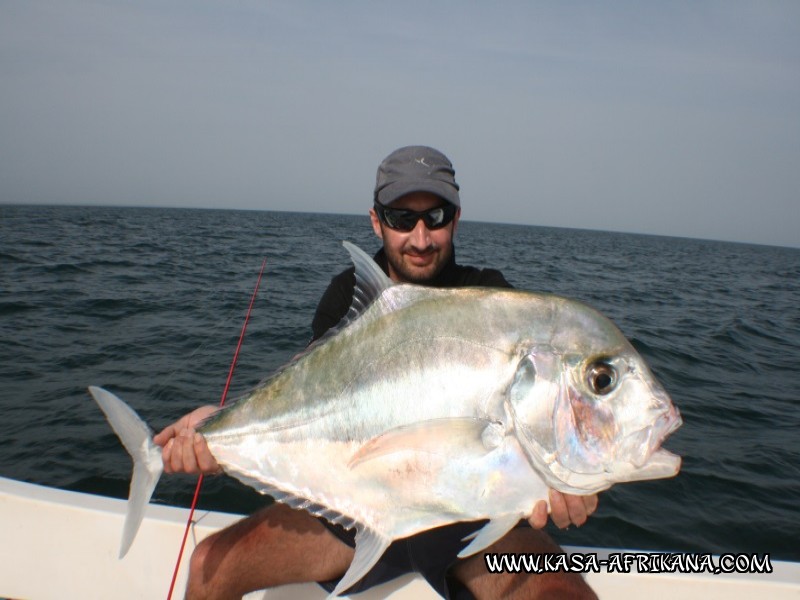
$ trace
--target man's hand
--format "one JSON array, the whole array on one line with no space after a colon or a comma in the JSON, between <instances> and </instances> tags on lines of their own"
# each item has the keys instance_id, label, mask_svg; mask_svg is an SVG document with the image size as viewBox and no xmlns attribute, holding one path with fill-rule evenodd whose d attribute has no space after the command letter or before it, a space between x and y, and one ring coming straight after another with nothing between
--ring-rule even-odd
<instances>
[{"instance_id":1,"label":"man's hand","mask_svg":"<svg viewBox=\"0 0 800 600\"><path fill-rule=\"evenodd\" d=\"M217 407L209 405L201 407L186 415L154 436L154 442L162 448L162 455L165 473L210 474L219 473L221 469L209 450L204 438L195 431L195 427L206 418L216 411Z\"/></svg>"},{"instance_id":2,"label":"man's hand","mask_svg":"<svg viewBox=\"0 0 800 600\"><path fill-rule=\"evenodd\" d=\"M579 527L585 523L590 515L594 513L598 504L598 495L582 496L566 495L550 488L549 495L551 512L550 517L556 526L563 529L573 524ZM548 517L546 502L542 500L537 503L528 521L533 528L540 529L546 525Z\"/></svg>"}]
</instances>

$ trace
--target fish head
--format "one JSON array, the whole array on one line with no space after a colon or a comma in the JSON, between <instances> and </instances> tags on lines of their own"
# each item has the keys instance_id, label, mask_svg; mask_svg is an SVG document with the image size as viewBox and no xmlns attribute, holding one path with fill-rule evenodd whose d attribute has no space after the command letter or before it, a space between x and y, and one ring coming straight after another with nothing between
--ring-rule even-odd
<instances>
[{"instance_id":1,"label":"fish head","mask_svg":"<svg viewBox=\"0 0 800 600\"><path fill-rule=\"evenodd\" d=\"M595 493L618 482L669 477L678 473L681 458L661 448L662 441L682 424L681 417L666 391L656 379L643 359L610 321L581 305L581 319L566 322L548 345L530 348L520 361L506 399L507 408L519 441L530 462L551 487L567 493Z\"/></svg>"}]
</instances>

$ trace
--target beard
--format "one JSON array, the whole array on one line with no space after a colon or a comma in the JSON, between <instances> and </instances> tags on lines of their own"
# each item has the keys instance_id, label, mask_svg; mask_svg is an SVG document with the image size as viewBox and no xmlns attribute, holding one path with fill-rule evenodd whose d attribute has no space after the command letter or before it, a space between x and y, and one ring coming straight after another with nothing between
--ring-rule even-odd
<instances>
[{"instance_id":1,"label":"beard","mask_svg":"<svg viewBox=\"0 0 800 600\"><path fill-rule=\"evenodd\" d=\"M414 264L413 257L421 255L413 251L409 254L399 251L394 251L385 247L387 261L392 271L404 282L424 285L435 279L447 264L452 256L453 252L452 243L443 248L436 246L429 247L421 256L430 256L431 261L422 265Z\"/></svg>"}]
</instances>

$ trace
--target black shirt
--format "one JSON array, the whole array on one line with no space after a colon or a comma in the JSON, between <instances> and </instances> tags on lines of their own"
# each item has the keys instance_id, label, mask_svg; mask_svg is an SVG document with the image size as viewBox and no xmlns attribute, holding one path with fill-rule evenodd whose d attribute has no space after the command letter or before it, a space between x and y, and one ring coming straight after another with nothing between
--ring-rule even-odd
<instances>
[{"instance_id":1,"label":"black shirt","mask_svg":"<svg viewBox=\"0 0 800 600\"><path fill-rule=\"evenodd\" d=\"M352 303L355 285L354 266L332 278L318 305L312 324L313 341L319 338L332 327L338 324L347 313ZM504 277L500 271L493 269L482 269L455 264L455 248L448 262L436 277L425 285L433 287L488 287L509 288L513 287ZM383 247L375 254L374 260L388 276L388 262Z\"/></svg>"}]
</instances>

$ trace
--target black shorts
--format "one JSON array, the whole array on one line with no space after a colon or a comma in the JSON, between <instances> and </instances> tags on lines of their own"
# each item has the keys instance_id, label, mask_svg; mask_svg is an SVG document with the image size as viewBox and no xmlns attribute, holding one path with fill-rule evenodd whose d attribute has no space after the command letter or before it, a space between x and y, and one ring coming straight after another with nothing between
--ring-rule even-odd
<instances>
[{"instance_id":1,"label":"black shorts","mask_svg":"<svg viewBox=\"0 0 800 600\"><path fill-rule=\"evenodd\" d=\"M449 569L460 560L457 555L469 542L461 541L465 537L481 528L487 521L481 521L456 523L422 532L416 535L393 542L374 566L359 582L347 590L350 593L357 593L411 572L419 573L438 594L451 600L463 600L472 599L473 595L457 581L448 575ZM351 547L355 546L355 532L330 523L320 517L321 522L339 539ZM319 583L327 591L331 593L339 579ZM527 521L520 521L527 527Z\"/></svg>"}]
</instances>

